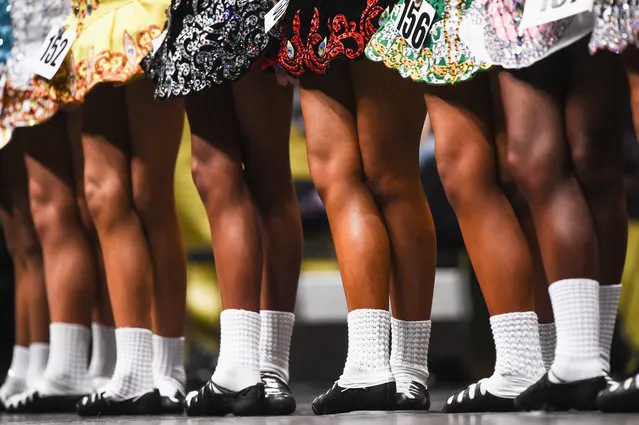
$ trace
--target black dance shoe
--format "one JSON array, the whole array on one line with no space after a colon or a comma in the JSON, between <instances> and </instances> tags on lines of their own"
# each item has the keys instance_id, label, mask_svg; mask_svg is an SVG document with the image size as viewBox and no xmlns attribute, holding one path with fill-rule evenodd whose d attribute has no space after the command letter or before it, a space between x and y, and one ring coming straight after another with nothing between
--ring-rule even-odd
<instances>
[{"instance_id":1,"label":"black dance shoe","mask_svg":"<svg viewBox=\"0 0 639 425\"><path fill-rule=\"evenodd\" d=\"M481 382L472 384L462 392L449 397L443 408L443 413L474 413L497 412L512 412L517 410L514 399L496 396L486 390Z\"/></svg>"},{"instance_id":2,"label":"black dance shoe","mask_svg":"<svg viewBox=\"0 0 639 425\"><path fill-rule=\"evenodd\" d=\"M428 389L420 383L412 381L409 388L409 393L398 392L396 395L396 410L405 411L425 411L429 410L431 402L430 401L430 395Z\"/></svg>"},{"instance_id":3,"label":"black dance shoe","mask_svg":"<svg viewBox=\"0 0 639 425\"><path fill-rule=\"evenodd\" d=\"M601 411L609 413L639 413L639 374L622 382L610 382L606 389L600 392L597 399L597 406Z\"/></svg>"},{"instance_id":4,"label":"black dance shoe","mask_svg":"<svg viewBox=\"0 0 639 425\"><path fill-rule=\"evenodd\" d=\"M83 397L77 404L77 412L81 417L96 416L149 415L161 414L160 397L159 391L157 389L134 398L122 400L116 400L110 399L105 396L105 392L96 393Z\"/></svg>"},{"instance_id":5,"label":"black dance shoe","mask_svg":"<svg viewBox=\"0 0 639 425\"><path fill-rule=\"evenodd\" d=\"M357 388L342 388L336 383L331 388L324 393L320 395L313 401L312 406L313 412L317 415L344 413L355 411L389 411L395 409L396 397L396 382L391 382L369 387Z\"/></svg>"},{"instance_id":6,"label":"black dance shoe","mask_svg":"<svg viewBox=\"0 0 639 425\"><path fill-rule=\"evenodd\" d=\"M265 391L263 382L236 392L223 388L210 380L198 391L189 393L186 398L185 405L185 411L188 416L223 416L229 414L233 414L237 416L254 416L263 414L265 406Z\"/></svg>"},{"instance_id":7,"label":"black dance shoe","mask_svg":"<svg viewBox=\"0 0 639 425\"><path fill-rule=\"evenodd\" d=\"M184 411L184 403L185 397L180 391L176 391L172 397L163 395L160 395L160 414L182 414Z\"/></svg>"},{"instance_id":8,"label":"black dance shoe","mask_svg":"<svg viewBox=\"0 0 639 425\"><path fill-rule=\"evenodd\" d=\"M76 409L76 404L84 395L45 395L41 394L37 391L30 391L21 395L15 396L9 399L5 407L7 413L16 414L31 413L35 414L50 413L75 413Z\"/></svg>"},{"instance_id":9,"label":"black dance shoe","mask_svg":"<svg viewBox=\"0 0 639 425\"><path fill-rule=\"evenodd\" d=\"M296 409L296 402L287 384L274 374L266 373L261 373L261 379L265 388L265 398L264 415L291 415Z\"/></svg>"},{"instance_id":10,"label":"black dance shoe","mask_svg":"<svg viewBox=\"0 0 639 425\"><path fill-rule=\"evenodd\" d=\"M549 381L547 372L542 378L526 390L515 399L515 403L519 410L529 411L534 410L561 411L577 410L586 411L597 410L597 397L600 391L604 390L606 386L606 380L603 376L572 382L553 383Z\"/></svg>"}]
</instances>

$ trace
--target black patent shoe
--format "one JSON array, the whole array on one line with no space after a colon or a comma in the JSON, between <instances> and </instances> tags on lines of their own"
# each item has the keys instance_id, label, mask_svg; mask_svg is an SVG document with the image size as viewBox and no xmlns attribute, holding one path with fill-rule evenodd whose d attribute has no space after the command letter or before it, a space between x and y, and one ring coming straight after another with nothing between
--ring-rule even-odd
<instances>
[{"instance_id":1,"label":"black patent shoe","mask_svg":"<svg viewBox=\"0 0 639 425\"><path fill-rule=\"evenodd\" d=\"M320 395L313 401L312 406L313 412L317 415L344 413L355 411L389 411L395 409L396 397L396 382L391 382L369 387L357 388L341 388L337 382L331 388L324 393Z\"/></svg>"},{"instance_id":2,"label":"black patent shoe","mask_svg":"<svg viewBox=\"0 0 639 425\"><path fill-rule=\"evenodd\" d=\"M597 400L597 405L600 410L607 413L635 413L639 412L639 375L629 378L622 382L618 382L612 381L604 390L599 393Z\"/></svg>"},{"instance_id":3,"label":"black patent shoe","mask_svg":"<svg viewBox=\"0 0 639 425\"><path fill-rule=\"evenodd\" d=\"M448 398L443 408L443 412L448 413L472 413L495 412L512 412L517 410L514 399L501 397L495 395L487 391L482 385L481 381L469 386L462 392Z\"/></svg>"},{"instance_id":4,"label":"black patent shoe","mask_svg":"<svg viewBox=\"0 0 639 425\"><path fill-rule=\"evenodd\" d=\"M106 397L104 392L96 393L83 397L77 404L77 413L82 417L93 416L152 415L161 413L160 404L160 392L156 389L137 397L123 400L114 400Z\"/></svg>"},{"instance_id":5,"label":"black patent shoe","mask_svg":"<svg viewBox=\"0 0 639 425\"><path fill-rule=\"evenodd\" d=\"M265 396L264 415L291 415L296 409L296 402L287 384L276 375L268 373L261 373L261 379L265 389Z\"/></svg>"},{"instance_id":6,"label":"black patent shoe","mask_svg":"<svg viewBox=\"0 0 639 425\"><path fill-rule=\"evenodd\" d=\"M254 416L263 414L265 403L265 391L263 383L259 383L253 386L248 387L240 391L232 391L222 387L210 380L198 391L189 393L186 398L184 410L188 416L223 416L229 414L233 414L237 416Z\"/></svg>"},{"instance_id":7,"label":"black patent shoe","mask_svg":"<svg viewBox=\"0 0 639 425\"><path fill-rule=\"evenodd\" d=\"M572 382L553 383L549 381L547 372L542 378L526 390L515 399L515 403L519 410L529 411L534 410L559 411L579 410L586 411L597 410L597 397L600 391L604 390L606 386L606 379L602 376L589 379Z\"/></svg>"},{"instance_id":8,"label":"black patent shoe","mask_svg":"<svg viewBox=\"0 0 639 425\"><path fill-rule=\"evenodd\" d=\"M408 389L408 393L400 392L396 393L396 410L407 411L425 411L429 410L431 402L430 401L430 395L428 389L420 383L412 381Z\"/></svg>"},{"instance_id":9,"label":"black patent shoe","mask_svg":"<svg viewBox=\"0 0 639 425\"><path fill-rule=\"evenodd\" d=\"M53 413L74 413L76 404L84 395L43 395L36 391L32 391L11 398L7 401L6 408L7 413L15 414L34 413L32 414Z\"/></svg>"},{"instance_id":10,"label":"black patent shoe","mask_svg":"<svg viewBox=\"0 0 639 425\"><path fill-rule=\"evenodd\" d=\"M184 411L184 403L185 397L180 391L176 391L172 397L163 395L160 395L160 414L182 414Z\"/></svg>"}]
</instances>

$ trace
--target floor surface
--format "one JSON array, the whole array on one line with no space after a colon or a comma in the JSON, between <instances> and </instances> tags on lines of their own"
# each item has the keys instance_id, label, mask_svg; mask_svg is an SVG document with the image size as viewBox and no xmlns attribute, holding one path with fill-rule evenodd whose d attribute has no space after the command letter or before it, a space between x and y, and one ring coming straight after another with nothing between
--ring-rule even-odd
<instances>
[{"instance_id":1,"label":"floor surface","mask_svg":"<svg viewBox=\"0 0 639 425\"><path fill-rule=\"evenodd\" d=\"M108 417L93 419L80 418L74 415L0 415L0 423L33 424L60 424L64 423L79 424L124 424L147 425L217 424L224 425L231 424L254 425L410 425L593 425L597 424L616 425L639 425L639 414L629 415L606 415L599 413L556 413L476 414L448 415L435 412L440 411L444 401L451 392L435 392L433 396L433 412L422 413L380 412L351 413L342 415L314 416L310 408L312 395L301 396L298 410L295 415L286 417L268 417L246 418L229 417L221 418L191 418L175 416L143 417L124 417L118 418Z\"/></svg>"}]
</instances>

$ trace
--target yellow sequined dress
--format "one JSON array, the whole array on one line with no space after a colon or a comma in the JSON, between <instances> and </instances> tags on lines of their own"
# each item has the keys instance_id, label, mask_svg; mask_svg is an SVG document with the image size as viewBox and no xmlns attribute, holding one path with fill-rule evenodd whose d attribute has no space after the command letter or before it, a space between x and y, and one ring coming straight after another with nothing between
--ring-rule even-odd
<instances>
[{"instance_id":1,"label":"yellow sequined dress","mask_svg":"<svg viewBox=\"0 0 639 425\"><path fill-rule=\"evenodd\" d=\"M66 74L67 82L71 95L66 101L80 102L95 85L106 82L124 83L142 74L140 62L153 48L152 41L160 35L166 22L166 9L170 4L170 0L73 0L71 12L65 21L65 28L76 31L77 37L67 57L65 66L57 74Z\"/></svg>"}]
</instances>

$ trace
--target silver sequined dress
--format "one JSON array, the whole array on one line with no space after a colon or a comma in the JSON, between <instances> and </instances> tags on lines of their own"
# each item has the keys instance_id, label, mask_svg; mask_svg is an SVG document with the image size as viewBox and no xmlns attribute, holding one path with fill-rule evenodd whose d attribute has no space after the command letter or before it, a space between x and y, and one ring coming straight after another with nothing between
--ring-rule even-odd
<instances>
[{"instance_id":1,"label":"silver sequined dress","mask_svg":"<svg viewBox=\"0 0 639 425\"><path fill-rule=\"evenodd\" d=\"M8 62L9 72L9 78L14 88L22 88L27 89L33 76L28 65L29 54L33 55L38 52L47 35L53 26L63 24L67 15L71 9L71 0L10 0L14 42L10 58Z\"/></svg>"},{"instance_id":2,"label":"silver sequined dress","mask_svg":"<svg viewBox=\"0 0 639 425\"><path fill-rule=\"evenodd\" d=\"M265 15L274 4L269 0L173 0L168 12L167 35L155 55L148 57L142 64L146 74L156 81L157 86L155 94L157 99L168 99L201 91L216 85L234 81L245 75L250 69L265 53L269 46L277 47L275 32L265 33L264 22Z\"/></svg>"},{"instance_id":3,"label":"silver sequined dress","mask_svg":"<svg viewBox=\"0 0 639 425\"><path fill-rule=\"evenodd\" d=\"M523 30L520 25L526 0L474 0L463 19L463 26L473 29L468 32L474 34L474 39L465 41L476 55L483 58L493 65L497 65L509 69L516 69L528 67L556 52L585 37L592 31L594 24L594 15L590 12L584 12L574 16L534 27Z\"/></svg>"},{"instance_id":4,"label":"silver sequined dress","mask_svg":"<svg viewBox=\"0 0 639 425\"><path fill-rule=\"evenodd\" d=\"M13 44L7 64L7 79L4 92L4 100L1 123L2 129L37 125L51 118L59 110L59 106L55 99L54 90L48 81L35 75L31 70L30 63L37 54L50 30L55 26L61 26L71 9L71 0L9 0L11 7L11 17L13 33Z\"/></svg>"},{"instance_id":5,"label":"silver sequined dress","mask_svg":"<svg viewBox=\"0 0 639 425\"><path fill-rule=\"evenodd\" d=\"M639 28L639 0L595 0L595 4L594 9L596 18L595 27L589 45L590 50L593 54L599 50L606 49L616 53L620 52L627 47L637 43L637 35Z\"/></svg>"}]
</instances>

